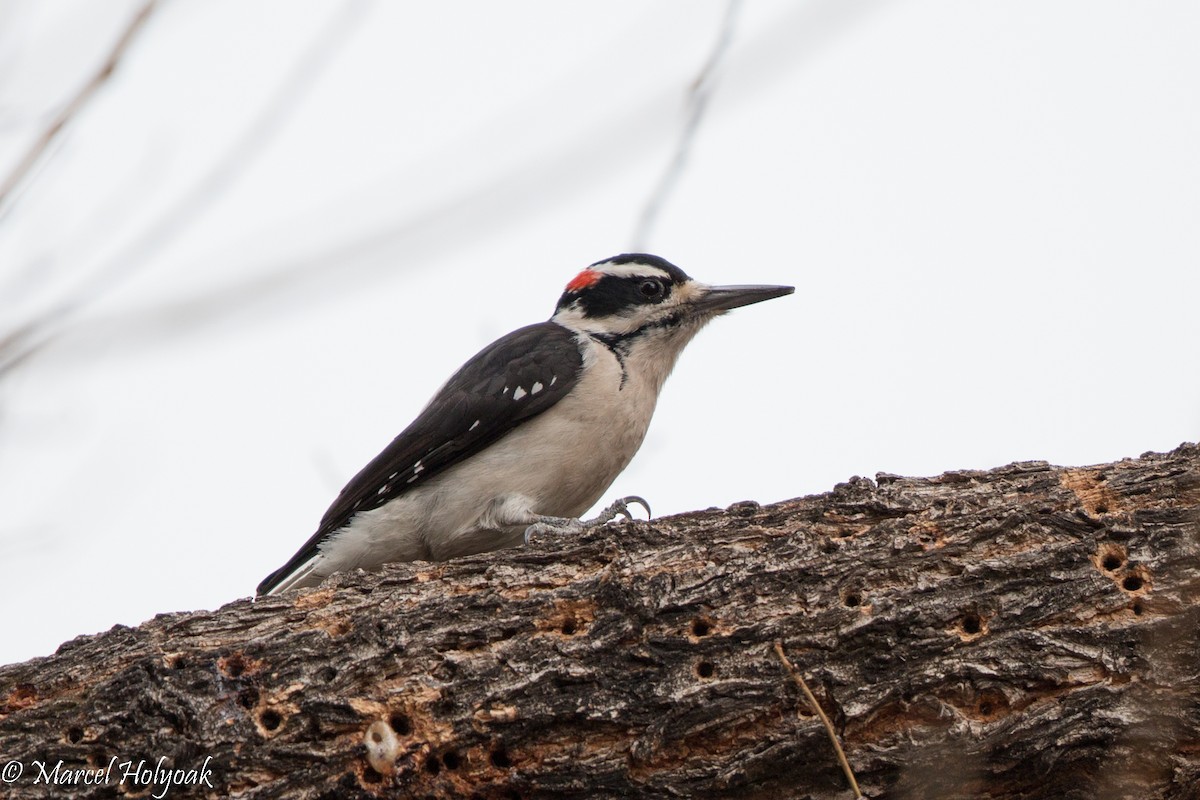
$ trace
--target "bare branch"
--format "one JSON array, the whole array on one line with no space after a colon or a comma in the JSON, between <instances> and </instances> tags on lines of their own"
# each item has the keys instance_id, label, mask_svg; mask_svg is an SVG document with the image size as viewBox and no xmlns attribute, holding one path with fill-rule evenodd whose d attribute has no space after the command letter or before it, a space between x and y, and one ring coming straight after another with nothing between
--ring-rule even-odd
<instances>
[{"instance_id":1,"label":"bare branch","mask_svg":"<svg viewBox=\"0 0 1200 800\"><path fill-rule=\"evenodd\" d=\"M213 167L178 200L164 211L135 242L124 248L77 284L74 289L39 317L0 339L0 377L11 371L55 337L54 325L144 266L150 258L220 196L261 152L285 122L305 92L315 84L315 76L328 62L363 15L369 0L354 0L345 4L333 23L323 27L316 40L301 57L257 115Z\"/></svg>"},{"instance_id":2,"label":"bare branch","mask_svg":"<svg viewBox=\"0 0 1200 800\"><path fill-rule=\"evenodd\" d=\"M846 777L832 762L825 733L793 716L805 702L783 680L783 653L818 653L826 685L847 697L836 718L840 744L855 755L856 780L872 798L922 798L1195 800L1200 766L1200 637L1200 447L1188 444L1172 452L1077 469L1031 462L924 478L854 478L828 493L765 506L753 503L542 539L536 545L436 562L395 563L375 574L346 571L313 590L236 601L216 611L159 615L140 626L75 638L45 658L0 667L0 734L5 798L107 798L120 795L121 775L68 786L37 783L37 764L90 774L110 761L163 759L169 770L211 769L207 790L126 784L126 794L270 798L509 797L590 800L613 797L846 798Z\"/></svg>"},{"instance_id":3,"label":"bare branch","mask_svg":"<svg viewBox=\"0 0 1200 800\"><path fill-rule=\"evenodd\" d=\"M14 206L17 190L66 127L80 112L115 72L121 60L157 6L158 0L146 0L142 7L136 12L114 45L108 56L97 71L63 107L55 116L0 186L0 221L4 218Z\"/></svg>"},{"instance_id":4,"label":"bare branch","mask_svg":"<svg viewBox=\"0 0 1200 800\"><path fill-rule=\"evenodd\" d=\"M690 87L686 120L670 162L644 207L633 236L633 251L644 250L661 210L683 173L694 140L707 108L708 102L715 87L717 74L732 41L737 17L740 10L741 0L729 0L719 33L707 60Z\"/></svg>"}]
</instances>

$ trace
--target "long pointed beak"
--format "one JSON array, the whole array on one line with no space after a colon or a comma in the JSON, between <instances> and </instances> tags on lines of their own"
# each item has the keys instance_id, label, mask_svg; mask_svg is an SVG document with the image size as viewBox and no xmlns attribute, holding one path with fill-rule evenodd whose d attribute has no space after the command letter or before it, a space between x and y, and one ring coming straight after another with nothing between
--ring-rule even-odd
<instances>
[{"instance_id":1,"label":"long pointed beak","mask_svg":"<svg viewBox=\"0 0 1200 800\"><path fill-rule=\"evenodd\" d=\"M791 286L763 285L738 285L734 286L708 286L708 292L693 303L694 308L703 312L716 313L792 294L796 288Z\"/></svg>"}]
</instances>

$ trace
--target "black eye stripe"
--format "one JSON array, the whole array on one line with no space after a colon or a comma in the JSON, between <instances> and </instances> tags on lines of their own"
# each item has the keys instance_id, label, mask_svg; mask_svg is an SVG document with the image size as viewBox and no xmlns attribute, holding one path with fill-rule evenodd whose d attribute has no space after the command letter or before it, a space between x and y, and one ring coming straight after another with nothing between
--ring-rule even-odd
<instances>
[{"instance_id":1,"label":"black eye stripe","mask_svg":"<svg viewBox=\"0 0 1200 800\"><path fill-rule=\"evenodd\" d=\"M563 301L578 302L586 316L594 318L613 315L634 307L661 303L670 294L670 286L658 276L620 276L606 275L595 283L576 294L564 295ZM651 296L643 293L643 286L651 282L655 283L659 291Z\"/></svg>"},{"instance_id":2,"label":"black eye stripe","mask_svg":"<svg viewBox=\"0 0 1200 800\"><path fill-rule=\"evenodd\" d=\"M685 285L690 279L684 271L659 256L637 253L620 255L593 263L587 280L570 288L562 294L556 308L556 312L576 305L586 316L595 318L618 313L623 309L661 302L669 296L676 286ZM659 281L664 291L655 298L642 293L640 285L649 280ZM624 275L605 274L605 269L635 265L627 270L620 270ZM592 273L600 273L602 277L593 278Z\"/></svg>"}]
</instances>

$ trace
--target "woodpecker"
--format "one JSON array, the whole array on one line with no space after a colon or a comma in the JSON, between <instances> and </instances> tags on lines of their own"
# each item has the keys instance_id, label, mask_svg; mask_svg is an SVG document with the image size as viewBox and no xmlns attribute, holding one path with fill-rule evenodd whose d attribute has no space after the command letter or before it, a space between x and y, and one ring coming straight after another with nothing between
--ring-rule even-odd
<instances>
[{"instance_id":1,"label":"woodpecker","mask_svg":"<svg viewBox=\"0 0 1200 800\"><path fill-rule=\"evenodd\" d=\"M292 558L258 585L259 596L316 585L332 573L355 568L376 569L388 562L445 559L519 545L538 530L578 530L613 520L636 501L650 510L642 498L621 498L591 521L578 518L602 496L640 448L661 389L683 348L709 320L731 309L793 293L792 286L712 286L700 283L666 260L648 254L623 254L589 265L568 283L550 320L518 329L494 342L465 363L434 396L417 418L345 486L325 513L316 532Z\"/></svg>"}]
</instances>

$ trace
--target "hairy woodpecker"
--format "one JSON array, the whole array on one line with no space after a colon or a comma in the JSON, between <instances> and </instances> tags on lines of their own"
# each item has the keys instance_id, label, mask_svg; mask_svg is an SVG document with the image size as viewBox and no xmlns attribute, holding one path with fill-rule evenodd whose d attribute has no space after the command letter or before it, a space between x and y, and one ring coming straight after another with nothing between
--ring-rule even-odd
<instances>
[{"instance_id":1,"label":"hairy woodpecker","mask_svg":"<svg viewBox=\"0 0 1200 800\"><path fill-rule=\"evenodd\" d=\"M645 436L660 390L683 348L709 320L727 310L793 293L791 286L709 286L696 281L662 257L627 253L591 265L569 281L550 320L516 330L489 345L462 366L436 394L412 424L345 486L323 517L316 532L292 558L258 585L258 595L315 585L334 572L356 568L374 569L393 561L438 560L519 545L533 528L579 529L611 520L641 498L622 498L594 520L580 521L577 517L596 503L634 456Z\"/></svg>"}]
</instances>

